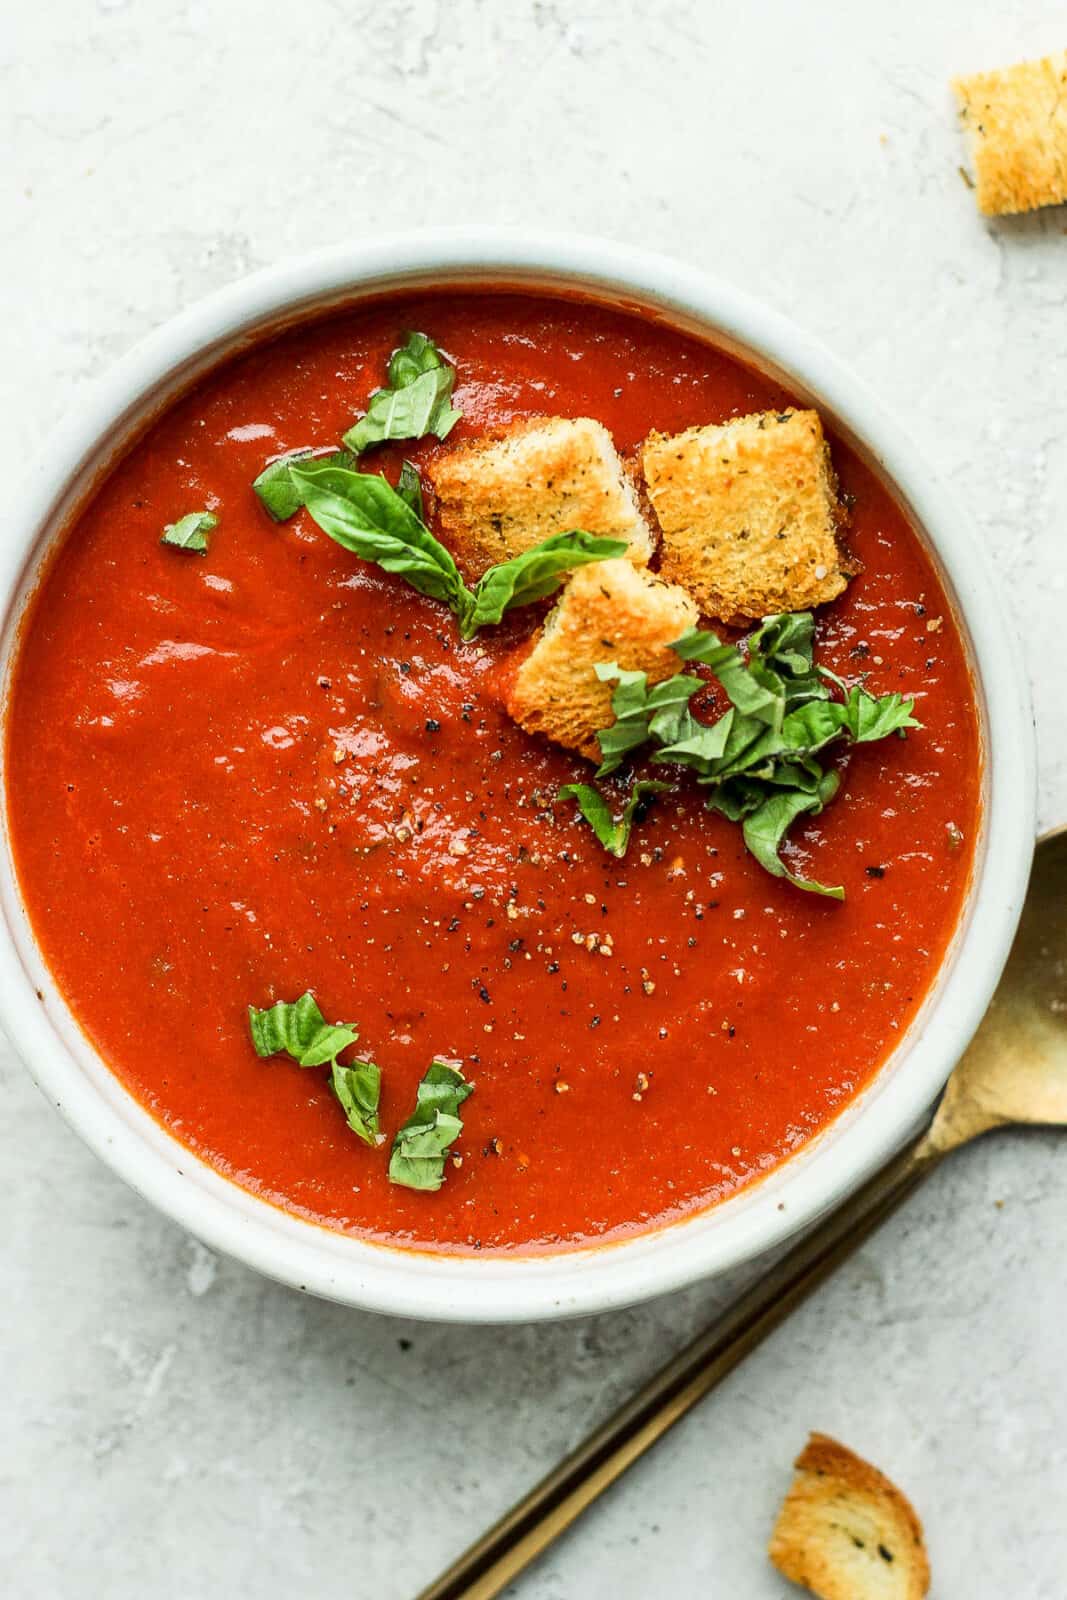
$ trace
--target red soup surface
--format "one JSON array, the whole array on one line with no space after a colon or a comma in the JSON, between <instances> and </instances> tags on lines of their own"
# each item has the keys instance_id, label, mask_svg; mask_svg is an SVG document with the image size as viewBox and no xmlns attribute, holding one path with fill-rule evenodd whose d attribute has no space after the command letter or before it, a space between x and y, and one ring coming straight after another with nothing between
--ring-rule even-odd
<instances>
[{"instance_id":1,"label":"red soup surface","mask_svg":"<svg viewBox=\"0 0 1067 1600\"><path fill-rule=\"evenodd\" d=\"M179 1140L239 1184L297 1214L363 1237L444 1251L538 1250L617 1238L716 1202L775 1166L834 1117L890 1054L935 977L966 895L979 812L980 762L973 686L946 596L918 538L885 486L839 441L833 456L852 514L849 542L865 569L817 619L818 658L844 676L915 695L924 730L853 751L837 799L785 849L791 866L847 889L841 905L769 877L745 851L738 827L704 811L698 789L664 797L637 830L624 861L606 855L570 806L546 804L560 784L591 776L587 762L521 732L500 705L502 664L540 619L535 607L463 645L447 611L334 544L305 514L275 526L249 486L266 459L291 447L331 444L362 410L404 328L428 331L455 362L461 420L445 447L430 439L403 449L413 460L529 414L592 415L629 451L653 428L669 430L789 403L788 393L717 348L642 317L584 303L499 292L395 299L298 329L226 364L161 418L98 491L45 572L24 628L7 723L7 806L19 881L41 951L83 1030L122 1082ZM253 1054L246 1010L313 988L327 1017L358 1021L361 1049L382 1066L382 1128L393 1131L412 1109L417 1083L434 1056L456 1058L476 1087L440 1192L417 1192L388 1183L386 1149L370 1151L348 1129L323 1072ZM161 546L162 525L207 505L221 518L206 557ZM394 473L402 453L391 446L366 462Z\"/></svg>"}]
</instances>

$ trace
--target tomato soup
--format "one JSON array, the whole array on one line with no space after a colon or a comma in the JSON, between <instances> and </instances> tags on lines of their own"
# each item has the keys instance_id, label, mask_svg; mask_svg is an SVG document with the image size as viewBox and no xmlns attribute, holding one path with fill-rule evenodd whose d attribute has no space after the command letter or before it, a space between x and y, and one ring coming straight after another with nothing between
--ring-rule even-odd
<instances>
[{"instance_id":1,"label":"tomato soup","mask_svg":"<svg viewBox=\"0 0 1067 1600\"><path fill-rule=\"evenodd\" d=\"M840 439L831 442L860 571L841 598L815 613L819 659L847 680L914 696L922 729L841 756L841 791L816 821L800 822L784 852L793 869L845 886L840 904L768 875L695 786L660 796L621 860L605 853L573 807L552 804L560 785L592 779L588 761L524 733L504 711L501 681L547 607L521 608L465 644L443 606L335 544L305 514L275 525L249 487L267 459L292 448L334 443L365 406L403 329L426 329L454 363L460 421L448 440L384 446L363 469L387 471L529 415L594 417L628 453L648 434L788 405L791 395L730 355L635 312L501 291L394 298L297 329L226 363L159 419L101 486L46 568L24 624L7 716L7 811L19 884L42 953L81 1028L122 1083L178 1140L235 1182L293 1213L364 1238L437 1251L539 1251L617 1239L717 1202L772 1169L828 1123L886 1062L934 980L965 900L980 809L980 756L974 688L947 597L916 533L884 484ZM381 1127L400 1125L433 1058L456 1060L474 1087L438 1193L390 1184L383 1156L353 1137L323 1074L253 1053L247 1011L310 989L327 1017L358 1022L360 1050L381 1066ZM195 505L220 518L205 556L166 547L160 531Z\"/></svg>"}]
</instances>

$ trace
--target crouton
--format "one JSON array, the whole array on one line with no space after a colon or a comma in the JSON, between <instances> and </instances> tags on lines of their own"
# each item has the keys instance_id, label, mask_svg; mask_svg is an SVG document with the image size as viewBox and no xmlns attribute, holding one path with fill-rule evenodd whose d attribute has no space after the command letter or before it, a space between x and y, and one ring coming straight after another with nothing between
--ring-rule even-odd
<instances>
[{"instance_id":1,"label":"crouton","mask_svg":"<svg viewBox=\"0 0 1067 1600\"><path fill-rule=\"evenodd\" d=\"M1041 59L953 80L953 86L959 102L961 119L970 139L976 182L976 200L984 214L1018 213L1067 201L1067 49Z\"/></svg>"},{"instance_id":2,"label":"crouton","mask_svg":"<svg viewBox=\"0 0 1067 1600\"><path fill-rule=\"evenodd\" d=\"M661 569L664 576L687 587L706 615L728 621L739 621L778 612L809 609L839 596L854 568L841 556L836 537L841 514L828 450L817 412L789 410L748 415L719 425L697 426L677 436L649 435L642 452L645 481L661 529Z\"/></svg>"},{"instance_id":3,"label":"crouton","mask_svg":"<svg viewBox=\"0 0 1067 1600\"><path fill-rule=\"evenodd\" d=\"M687 593L620 558L580 568L571 578L534 647L519 668L506 704L510 714L522 727L599 760L596 734L614 720L611 707L614 684L601 682L594 671L597 663L617 662L624 669L645 671L653 684L682 669L680 659L668 646L697 621L697 608Z\"/></svg>"},{"instance_id":4,"label":"crouton","mask_svg":"<svg viewBox=\"0 0 1067 1600\"><path fill-rule=\"evenodd\" d=\"M555 417L519 423L501 438L477 440L437 457L424 469L436 495L439 534L468 578L478 578L490 565L510 558L551 535L575 529L628 541L631 560L645 565L652 551L651 532L640 508L635 487L620 460L609 432L593 419Z\"/></svg>"},{"instance_id":5,"label":"crouton","mask_svg":"<svg viewBox=\"0 0 1067 1600\"><path fill-rule=\"evenodd\" d=\"M920 1600L929 1593L930 1573L921 1524L908 1500L882 1473L832 1438L814 1432L795 1464L797 1474L782 1507L769 1547L770 1559L783 1575L825 1600Z\"/></svg>"}]
</instances>

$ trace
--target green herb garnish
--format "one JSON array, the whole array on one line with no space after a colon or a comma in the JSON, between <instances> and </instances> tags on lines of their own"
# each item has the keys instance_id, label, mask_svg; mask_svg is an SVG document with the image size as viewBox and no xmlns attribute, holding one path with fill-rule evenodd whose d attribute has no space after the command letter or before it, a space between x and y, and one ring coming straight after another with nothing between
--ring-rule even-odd
<instances>
[{"instance_id":1,"label":"green herb garnish","mask_svg":"<svg viewBox=\"0 0 1067 1600\"><path fill-rule=\"evenodd\" d=\"M404 460L397 484L397 492L419 519L425 522L421 481L417 470L410 461Z\"/></svg>"},{"instance_id":2,"label":"green herb garnish","mask_svg":"<svg viewBox=\"0 0 1067 1600\"><path fill-rule=\"evenodd\" d=\"M458 1109L473 1090L473 1085L466 1082L458 1066L435 1059L418 1085L415 1111L395 1134L387 1174L393 1183L415 1189L437 1191L441 1186L449 1149L462 1131L463 1124Z\"/></svg>"},{"instance_id":3,"label":"green herb garnish","mask_svg":"<svg viewBox=\"0 0 1067 1600\"><path fill-rule=\"evenodd\" d=\"M649 688L645 672L621 670L615 663L599 663L594 670L601 681L615 681L618 685L611 700L616 721L597 736L603 758L597 772L598 777L608 776L619 768L626 757L653 738L669 743L679 738L691 696L705 685L702 679L680 673Z\"/></svg>"},{"instance_id":4,"label":"green herb garnish","mask_svg":"<svg viewBox=\"0 0 1067 1600\"><path fill-rule=\"evenodd\" d=\"M622 670L611 662L596 667L600 679L617 683L611 702L616 721L598 736L603 759L597 776L613 773L628 756L650 745L652 762L685 767L709 792L707 807L742 825L746 846L767 871L811 892L843 900L845 891L792 875L779 856L791 825L802 815L816 816L838 791L837 772L824 770L816 756L833 742L866 743L922 726L913 718L914 700L895 693L875 698L859 685L850 686L814 662L814 619L809 612L767 617L747 640L747 654L707 630L689 629L672 647L682 659L707 665L730 699L730 708L711 724L699 721L690 710L690 700L704 685L704 680L682 672L649 688L645 673ZM606 799L587 785L567 785L560 795L574 799L606 848L624 854L629 834L617 831Z\"/></svg>"},{"instance_id":5,"label":"green herb garnish","mask_svg":"<svg viewBox=\"0 0 1067 1600\"><path fill-rule=\"evenodd\" d=\"M358 1031L355 1027L327 1024L312 993L308 991L294 1003L279 1001L264 1010L249 1006L248 1015L252 1041L258 1055L264 1058L283 1053L287 1054L302 1067L330 1066L332 1088L345 1113L350 1127L364 1142L373 1147L381 1141L378 1119L380 1069L372 1062L360 1060L345 1066L337 1060L339 1053L357 1041Z\"/></svg>"},{"instance_id":6,"label":"green herb garnish","mask_svg":"<svg viewBox=\"0 0 1067 1600\"><path fill-rule=\"evenodd\" d=\"M371 396L366 414L344 434L344 444L357 455L374 445L391 440L416 439L432 434L443 441L462 415L450 405L456 370L446 363L433 340L414 331L392 355L388 367L388 383Z\"/></svg>"},{"instance_id":7,"label":"green herb garnish","mask_svg":"<svg viewBox=\"0 0 1067 1600\"><path fill-rule=\"evenodd\" d=\"M498 623L506 610L545 597L558 586L567 570L623 554L626 542L598 537L579 530L557 534L505 562L490 568L472 589L466 585L450 552L434 537L421 517L421 493L417 507L413 490L414 468L402 489L394 489L383 476L308 462L289 465L288 472L305 507L321 529L354 554L402 577L419 592L446 604L458 618L462 638L469 639L484 625Z\"/></svg>"},{"instance_id":8,"label":"green herb garnish","mask_svg":"<svg viewBox=\"0 0 1067 1600\"><path fill-rule=\"evenodd\" d=\"M160 542L166 545L196 553L206 553L209 547L209 536L218 525L219 520L217 516L206 510L186 514L174 523L165 526Z\"/></svg>"},{"instance_id":9,"label":"green herb garnish","mask_svg":"<svg viewBox=\"0 0 1067 1600\"><path fill-rule=\"evenodd\" d=\"M290 475L290 467L299 462L312 463L322 466L356 467L356 457L347 450L317 451L307 448L291 451L269 462L254 480L252 486L264 507L275 522L285 522L295 515L303 503L298 490Z\"/></svg>"},{"instance_id":10,"label":"green herb garnish","mask_svg":"<svg viewBox=\"0 0 1067 1600\"><path fill-rule=\"evenodd\" d=\"M651 796L671 789L670 783L653 780L639 780L634 783L620 815L617 819L610 804L601 791L591 785L573 784L563 786L558 793L558 800L574 799L582 815L592 828L601 844L612 854L620 858L625 855L634 825L642 820L651 803Z\"/></svg>"}]
</instances>

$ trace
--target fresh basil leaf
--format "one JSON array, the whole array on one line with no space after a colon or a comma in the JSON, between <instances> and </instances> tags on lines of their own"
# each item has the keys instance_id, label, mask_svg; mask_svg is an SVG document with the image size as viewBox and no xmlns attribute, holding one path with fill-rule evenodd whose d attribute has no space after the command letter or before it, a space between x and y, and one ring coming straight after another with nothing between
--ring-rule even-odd
<instances>
[{"instance_id":1,"label":"fresh basil leaf","mask_svg":"<svg viewBox=\"0 0 1067 1600\"><path fill-rule=\"evenodd\" d=\"M314 451L311 447L292 451L269 462L254 480L252 486L267 512L275 522L283 522L292 518L303 504L300 492L291 475L290 468L299 463L333 467L356 468L356 457L347 450Z\"/></svg>"},{"instance_id":2,"label":"fresh basil leaf","mask_svg":"<svg viewBox=\"0 0 1067 1600\"><path fill-rule=\"evenodd\" d=\"M766 770L759 775L759 781L772 788L793 789L807 793L815 793L822 783L825 775L824 769L814 756L799 756L795 758L768 763ZM757 773L747 773L746 777L756 779Z\"/></svg>"},{"instance_id":3,"label":"fresh basil leaf","mask_svg":"<svg viewBox=\"0 0 1067 1600\"><path fill-rule=\"evenodd\" d=\"M814 675L814 618L811 612L778 614L766 617L746 640L750 662L760 660L780 675L797 680L805 679Z\"/></svg>"},{"instance_id":4,"label":"fresh basil leaf","mask_svg":"<svg viewBox=\"0 0 1067 1600\"><path fill-rule=\"evenodd\" d=\"M850 730L849 710L838 702L826 700L810 700L789 711L783 720L780 738L783 752L796 752L815 753Z\"/></svg>"},{"instance_id":5,"label":"fresh basil leaf","mask_svg":"<svg viewBox=\"0 0 1067 1600\"><path fill-rule=\"evenodd\" d=\"M345 1114L350 1129L367 1144L373 1148L382 1142L378 1116L381 1074L378 1065L368 1061L357 1061L344 1066L335 1060L332 1066L331 1087Z\"/></svg>"},{"instance_id":6,"label":"fresh basil leaf","mask_svg":"<svg viewBox=\"0 0 1067 1600\"><path fill-rule=\"evenodd\" d=\"M405 337L404 343L392 352L387 371L388 386L393 389L400 389L411 385L426 372L446 368L446 363L434 341L420 332L409 332Z\"/></svg>"},{"instance_id":7,"label":"fresh basil leaf","mask_svg":"<svg viewBox=\"0 0 1067 1600\"><path fill-rule=\"evenodd\" d=\"M160 542L176 548L202 554L207 552L209 545L209 536L218 525L219 518L209 511L200 511L187 514L174 523L165 526Z\"/></svg>"},{"instance_id":8,"label":"fresh basil leaf","mask_svg":"<svg viewBox=\"0 0 1067 1600\"><path fill-rule=\"evenodd\" d=\"M732 708L711 725L699 723L687 709L685 725L678 730L678 736L673 743L663 744L652 756L653 762L679 764L693 768L700 774L708 775L723 761L738 713Z\"/></svg>"},{"instance_id":9,"label":"fresh basil leaf","mask_svg":"<svg viewBox=\"0 0 1067 1600\"><path fill-rule=\"evenodd\" d=\"M388 1177L393 1183L418 1190L436 1191L441 1188L449 1149L463 1129L458 1109L473 1090L473 1085L466 1082L458 1066L435 1059L418 1085L415 1111L395 1134L388 1169Z\"/></svg>"},{"instance_id":10,"label":"fresh basil leaf","mask_svg":"<svg viewBox=\"0 0 1067 1600\"><path fill-rule=\"evenodd\" d=\"M388 385L372 394L366 414L344 435L344 444L357 455L374 445L391 440L416 439L432 434L443 441L461 415L450 404L456 371L445 362L433 341L420 333L409 333L401 347L392 353L388 370Z\"/></svg>"},{"instance_id":11,"label":"fresh basil leaf","mask_svg":"<svg viewBox=\"0 0 1067 1600\"><path fill-rule=\"evenodd\" d=\"M597 776L611 774L634 752L651 743L651 761L685 767L709 792L707 807L744 826L746 845L767 870L811 891L843 899L843 891L796 878L784 867L777 852L793 819L820 811L838 789L837 774L824 772L817 755L835 741L868 742L921 726L913 717L914 701L893 693L876 699L860 686L850 686L814 660L814 617L807 612L766 617L746 640L744 653L707 630L691 628L671 646L682 660L703 663L721 683L732 707L711 725L693 716L689 703L703 681L680 672L650 691L645 674L602 662L595 669L601 680L618 683L611 702L616 721L597 735L603 758ZM617 824L604 798L587 786L570 786L587 819L610 849Z\"/></svg>"},{"instance_id":12,"label":"fresh basil leaf","mask_svg":"<svg viewBox=\"0 0 1067 1600\"><path fill-rule=\"evenodd\" d=\"M617 682L612 698L614 723L598 734L602 760L597 772L599 778L616 771L626 756L653 738L667 742L679 736L683 727L687 727L688 705L692 695L704 687L703 680L690 675L677 674L648 688L647 673L619 668L616 663L598 663L594 669L601 682Z\"/></svg>"},{"instance_id":13,"label":"fresh basil leaf","mask_svg":"<svg viewBox=\"0 0 1067 1600\"><path fill-rule=\"evenodd\" d=\"M445 603L457 614L462 614L473 602L449 551L433 536L405 498L380 475L354 472L346 469L305 465L290 467L291 475L311 517L324 532L360 557L401 576L419 592Z\"/></svg>"},{"instance_id":14,"label":"fresh basil leaf","mask_svg":"<svg viewBox=\"0 0 1067 1600\"><path fill-rule=\"evenodd\" d=\"M356 1029L331 1029L325 1020L312 992L308 991L295 1002L278 1001L270 1007L262 1010L249 1006L249 1025L254 1047L261 1058L285 1052L302 1065L318 1065L331 1056L316 1054L313 1060L303 1060L305 1052L312 1051L324 1033L342 1033L346 1036L332 1050L333 1055L358 1038Z\"/></svg>"},{"instance_id":15,"label":"fresh basil leaf","mask_svg":"<svg viewBox=\"0 0 1067 1600\"><path fill-rule=\"evenodd\" d=\"M721 684L731 703L742 713L775 727L779 726L785 710L780 691L759 681L736 646L722 643L712 631L690 628L670 646L684 661L695 661L708 667Z\"/></svg>"},{"instance_id":16,"label":"fresh basil leaf","mask_svg":"<svg viewBox=\"0 0 1067 1600\"><path fill-rule=\"evenodd\" d=\"M313 459L289 463L287 470L296 495L317 524L336 541L359 556L401 576L419 592L446 603L458 618L462 637L468 640L483 625L499 622L505 611L543 597L557 586L566 570L617 555L626 547L619 541L598 538L579 530L555 535L511 560L488 569L473 591L467 587L451 554L426 527L421 515L421 488L415 468L405 462L397 489L379 474L364 474Z\"/></svg>"},{"instance_id":17,"label":"fresh basil leaf","mask_svg":"<svg viewBox=\"0 0 1067 1600\"><path fill-rule=\"evenodd\" d=\"M767 797L767 789L763 783L744 777L736 777L725 780L714 789L706 803L707 810L718 812L732 822L738 822L761 806Z\"/></svg>"},{"instance_id":18,"label":"fresh basil leaf","mask_svg":"<svg viewBox=\"0 0 1067 1600\"><path fill-rule=\"evenodd\" d=\"M846 708L849 732L856 743L873 742L894 733L923 727L913 716L915 705L914 699L902 697L898 692L876 698L860 687L854 686L849 690Z\"/></svg>"},{"instance_id":19,"label":"fresh basil leaf","mask_svg":"<svg viewBox=\"0 0 1067 1600\"><path fill-rule=\"evenodd\" d=\"M768 727L761 728L753 721L738 726L736 738L730 740L721 763L700 775L700 782L722 781L743 773L769 781L779 781L776 776L777 767L809 757L849 731L849 720L846 708L835 702L817 700L802 703L785 715L778 731Z\"/></svg>"},{"instance_id":20,"label":"fresh basil leaf","mask_svg":"<svg viewBox=\"0 0 1067 1600\"><path fill-rule=\"evenodd\" d=\"M627 548L627 542L593 535L581 530L573 530L550 536L539 544L487 570L475 587L473 606L468 617L460 620L463 637L471 637L481 626L499 623L505 611L540 600L557 589L566 573L583 565L622 556Z\"/></svg>"},{"instance_id":21,"label":"fresh basil leaf","mask_svg":"<svg viewBox=\"0 0 1067 1600\"><path fill-rule=\"evenodd\" d=\"M844 889L840 886L828 886L799 877L790 872L780 858L779 852L793 823L803 814L817 815L836 793L839 781L836 771L824 774L810 793L797 789L783 789L770 794L743 818L743 836L747 848L770 874L784 878L800 889L838 900L844 900Z\"/></svg>"},{"instance_id":22,"label":"fresh basil leaf","mask_svg":"<svg viewBox=\"0 0 1067 1600\"><path fill-rule=\"evenodd\" d=\"M419 519L425 522L421 481L417 470L409 460L403 462L397 485L397 492Z\"/></svg>"},{"instance_id":23,"label":"fresh basil leaf","mask_svg":"<svg viewBox=\"0 0 1067 1600\"><path fill-rule=\"evenodd\" d=\"M768 616L746 641L750 669L755 679L783 698L786 710L810 699L826 699L829 693L825 679L832 679L832 675L814 665L814 616L809 612Z\"/></svg>"},{"instance_id":24,"label":"fresh basil leaf","mask_svg":"<svg viewBox=\"0 0 1067 1600\"><path fill-rule=\"evenodd\" d=\"M671 789L670 783L653 780L640 780L634 783L620 816L616 819L605 796L595 787L581 783L561 786L557 798L561 800L572 799L577 803L581 816L589 823L602 846L614 856L621 858L625 856L634 825L644 818L653 795Z\"/></svg>"},{"instance_id":25,"label":"fresh basil leaf","mask_svg":"<svg viewBox=\"0 0 1067 1600\"><path fill-rule=\"evenodd\" d=\"M312 993L308 991L295 1002L279 1001L267 1009L249 1008L249 1025L252 1041L258 1055L264 1058L285 1052L303 1068L331 1065L331 1085L346 1114L350 1128L368 1145L375 1146L381 1141L377 1114L380 1086L380 1070L373 1062L361 1061L343 1066L337 1059L340 1052L357 1041L358 1031L355 1027L327 1023Z\"/></svg>"}]
</instances>

